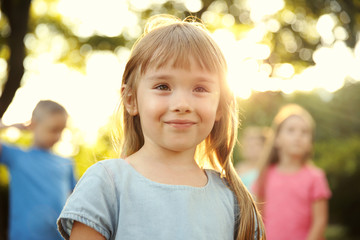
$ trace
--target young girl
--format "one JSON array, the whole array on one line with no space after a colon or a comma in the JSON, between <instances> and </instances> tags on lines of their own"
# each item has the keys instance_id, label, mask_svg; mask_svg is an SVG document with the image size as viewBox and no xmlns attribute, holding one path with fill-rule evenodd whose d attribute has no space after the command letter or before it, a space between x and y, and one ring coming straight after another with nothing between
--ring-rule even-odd
<instances>
[{"instance_id":1,"label":"young girl","mask_svg":"<svg viewBox=\"0 0 360 240\"><path fill-rule=\"evenodd\" d=\"M242 144L242 152L243 160L237 164L236 169L242 181L249 191L251 191L253 183L255 182L258 177L259 173L259 165L261 157L263 153L265 143L267 135L267 129L262 127L250 126L252 127L247 127L244 131L241 142Z\"/></svg>"},{"instance_id":2,"label":"young girl","mask_svg":"<svg viewBox=\"0 0 360 240\"><path fill-rule=\"evenodd\" d=\"M276 116L273 122L273 128L274 132L273 136L270 140L270 147L257 183L254 187L255 194L258 198L259 202L264 204L261 208L263 214L268 239L273 240L322 240L327 223L328 215L328 200L331 195L324 172L312 165L310 161L311 157L314 126L314 122L310 114L303 108L298 105L291 104L283 107Z\"/></svg>"},{"instance_id":3,"label":"young girl","mask_svg":"<svg viewBox=\"0 0 360 240\"><path fill-rule=\"evenodd\" d=\"M124 72L122 84L122 125L123 133L122 158L102 161L90 167L79 182L58 220L60 232L67 239L100 239L243 239L258 239L265 236L261 219L250 194L241 183L230 160L235 139L237 126L235 107L235 100L226 82L226 62L219 48L199 22L184 22L169 16L160 15L151 19L146 26L144 35L136 42ZM213 169L204 169L204 165Z\"/></svg>"}]
</instances>

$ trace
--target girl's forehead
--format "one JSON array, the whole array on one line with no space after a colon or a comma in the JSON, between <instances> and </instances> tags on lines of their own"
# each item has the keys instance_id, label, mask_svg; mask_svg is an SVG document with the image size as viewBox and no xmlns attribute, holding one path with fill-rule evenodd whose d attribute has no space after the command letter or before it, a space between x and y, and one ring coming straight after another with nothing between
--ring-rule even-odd
<instances>
[{"instance_id":1,"label":"girl's forehead","mask_svg":"<svg viewBox=\"0 0 360 240\"><path fill-rule=\"evenodd\" d=\"M282 125L285 126L296 126L310 129L311 128L311 124L310 123L306 121L307 120L299 115L292 115L285 119Z\"/></svg>"},{"instance_id":2,"label":"girl's forehead","mask_svg":"<svg viewBox=\"0 0 360 240\"><path fill-rule=\"evenodd\" d=\"M184 70L188 72L200 74L207 75L211 76L212 78L216 78L220 77L220 74L215 69L211 69L211 70L208 68L198 60L190 56L188 60L189 61L184 64L177 64L176 62L176 58L172 59L169 61L165 63L161 64L154 62L150 63L147 67L147 69L143 69L143 76L145 75L168 72L176 70Z\"/></svg>"},{"instance_id":3,"label":"girl's forehead","mask_svg":"<svg viewBox=\"0 0 360 240\"><path fill-rule=\"evenodd\" d=\"M149 68L156 69L169 68L173 68L184 69L189 70L194 68L206 70L210 72L210 63L205 61L199 57L196 57L189 54L186 57L182 56L177 56L175 53L174 55L164 61L165 60L160 58L162 57L153 57L150 61ZM214 71L214 69L211 70Z\"/></svg>"}]
</instances>

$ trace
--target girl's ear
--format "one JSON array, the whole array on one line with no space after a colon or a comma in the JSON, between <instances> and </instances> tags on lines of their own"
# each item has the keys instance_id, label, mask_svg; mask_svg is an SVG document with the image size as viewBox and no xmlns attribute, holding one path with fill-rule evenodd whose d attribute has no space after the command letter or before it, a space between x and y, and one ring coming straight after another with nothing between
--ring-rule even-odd
<instances>
[{"instance_id":1,"label":"girl's ear","mask_svg":"<svg viewBox=\"0 0 360 240\"><path fill-rule=\"evenodd\" d=\"M123 103L127 111L130 115L135 116L138 114L137 103L136 105L136 100L132 92L133 91L129 91L126 95L127 96L123 96ZM126 85L123 85L121 88L121 93L122 95L126 93L125 92Z\"/></svg>"}]
</instances>

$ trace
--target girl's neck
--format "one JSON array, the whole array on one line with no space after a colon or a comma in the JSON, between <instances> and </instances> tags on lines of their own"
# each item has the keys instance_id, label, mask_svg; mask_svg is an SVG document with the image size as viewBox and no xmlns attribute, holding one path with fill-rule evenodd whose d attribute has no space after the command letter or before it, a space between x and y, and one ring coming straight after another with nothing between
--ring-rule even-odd
<instances>
[{"instance_id":1,"label":"girl's neck","mask_svg":"<svg viewBox=\"0 0 360 240\"><path fill-rule=\"evenodd\" d=\"M205 173L197 164L194 159L195 149L180 152L162 151L154 147L143 146L139 151L128 157L125 160L137 170L141 174L145 177L153 181L165 184L178 185L185 185L197 187L202 187L206 185L208 180Z\"/></svg>"},{"instance_id":2,"label":"girl's neck","mask_svg":"<svg viewBox=\"0 0 360 240\"><path fill-rule=\"evenodd\" d=\"M280 155L279 157L279 161L277 165L277 168L282 171L285 172L295 172L299 170L303 165L303 158L298 156Z\"/></svg>"},{"instance_id":3,"label":"girl's neck","mask_svg":"<svg viewBox=\"0 0 360 240\"><path fill-rule=\"evenodd\" d=\"M194 162L195 148L186 150L184 151L173 151L156 146L145 144L137 153L139 157L141 156L145 157L149 161L160 164L162 164L170 166L180 166L193 165Z\"/></svg>"}]
</instances>

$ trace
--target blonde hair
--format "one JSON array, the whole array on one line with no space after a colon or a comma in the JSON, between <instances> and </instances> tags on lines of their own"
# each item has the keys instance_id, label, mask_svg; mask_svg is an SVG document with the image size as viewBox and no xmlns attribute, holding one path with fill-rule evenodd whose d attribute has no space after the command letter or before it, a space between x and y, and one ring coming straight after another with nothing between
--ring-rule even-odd
<instances>
[{"instance_id":1,"label":"blonde hair","mask_svg":"<svg viewBox=\"0 0 360 240\"><path fill-rule=\"evenodd\" d=\"M264 193L265 189L265 184L266 172L269 166L275 164L279 163L279 158L278 151L275 145L275 141L285 121L291 117L295 116L301 118L309 127L311 131L312 138L315 127L315 123L310 113L305 109L299 105L295 104L287 104L280 108L280 109L274 118L272 125L272 130L270 135L266 144L266 148L264 156L261 165L260 169L260 173L258 183L258 191L257 196L258 200L262 202L265 201ZM303 159L303 163L308 162L311 160L312 151L310 150L309 152L305 153Z\"/></svg>"},{"instance_id":2,"label":"blonde hair","mask_svg":"<svg viewBox=\"0 0 360 240\"><path fill-rule=\"evenodd\" d=\"M43 120L46 116L54 114L59 114L57 113L63 114L66 116L68 115L67 112L63 106L58 103L55 102L50 100L42 100L38 102L34 109L32 113L32 121L39 121Z\"/></svg>"},{"instance_id":3,"label":"blonde hair","mask_svg":"<svg viewBox=\"0 0 360 240\"><path fill-rule=\"evenodd\" d=\"M210 36L204 26L193 18L183 20L167 15L157 15L149 20L145 28L144 34L140 37L133 47L130 58L126 65L122 81L123 88L122 97L122 104L126 99L130 94L136 100L136 91L139 79L150 68L158 69L169 64L175 68L190 69L190 58L192 57L201 68L207 71L218 74L220 81L220 95L219 106L222 116L220 120L215 122L212 130L208 136L198 147L196 156L198 164L202 167L206 165L220 172L225 179L230 189L235 193L241 214L241 218L238 218L236 240L254 239L256 229L258 240L260 235L265 235L262 221L251 196L240 180L234 169L231 159L233 147L236 139L236 132L238 127L235 98L226 82L227 66L226 61L219 47ZM119 112L122 118L122 124L120 130L123 139L121 151L121 157L126 157L138 151L144 145L144 138L141 127L139 116L134 116L126 111L124 104L120 105Z\"/></svg>"}]
</instances>

